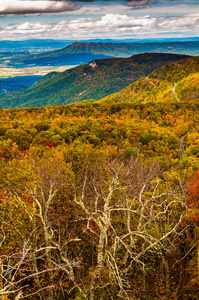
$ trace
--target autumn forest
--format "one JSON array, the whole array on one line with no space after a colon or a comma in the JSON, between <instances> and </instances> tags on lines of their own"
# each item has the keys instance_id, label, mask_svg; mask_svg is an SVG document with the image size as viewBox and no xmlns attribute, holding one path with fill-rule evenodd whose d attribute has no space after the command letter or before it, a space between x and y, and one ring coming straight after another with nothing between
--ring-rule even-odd
<instances>
[{"instance_id":1,"label":"autumn forest","mask_svg":"<svg viewBox=\"0 0 199 300\"><path fill-rule=\"evenodd\" d=\"M198 117L198 102L174 102L168 103L149 103L145 104L123 103L112 103L74 104L39 108L9 109L1 109L0 139L1 229L1 248L0 252L1 274L0 289L1 299L160 299L196 299L198 291L199 261L198 231L198 191L199 187L198 156Z\"/></svg>"},{"instance_id":2,"label":"autumn forest","mask_svg":"<svg viewBox=\"0 0 199 300\"><path fill-rule=\"evenodd\" d=\"M139 300L192 300L199 298L199 98L198 82L199 57L181 57L170 55L144 55L126 60L98 60L63 73L52 73L47 75L26 91L1 95L0 124L0 300L18 300L22 299L39 300L115 300L120 299ZM120 77L114 72L120 68ZM85 95L91 96L84 100Z\"/></svg>"}]
</instances>

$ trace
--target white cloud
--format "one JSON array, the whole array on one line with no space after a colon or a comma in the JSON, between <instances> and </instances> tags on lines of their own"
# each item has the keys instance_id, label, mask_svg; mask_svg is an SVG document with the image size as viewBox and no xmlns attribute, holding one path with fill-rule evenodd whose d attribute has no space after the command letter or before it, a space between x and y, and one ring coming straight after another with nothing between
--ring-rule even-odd
<instances>
[{"instance_id":1,"label":"white cloud","mask_svg":"<svg viewBox=\"0 0 199 300\"><path fill-rule=\"evenodd\" d=\"M61 12L77 10L77 9L81 8L81 5L71 4L70 5L67 1L57 0L59 1L53 0L11 0L7 1L3 0L0 0L0 14L25 14L44 13Z\"/></svg>"},{"instance_id":2,"label":"white cloud","mask_svg":"<svg viewBox=\"0 0 199 300\"><path fill-rule=\"evenodd\" d=\"M97 19L91 18L82 18L71 20L65 20L52 24L48 22L39 22L35 24L28 22L21 24L13 24L4 28L0 28L0 34L1 38L10 39L40 38L75 39L101 38L136 37L147 35L148 37L160 34L170 34L170 33L179 35L182 33L188 36L194 36L199 35L199 14L193 14L176 17L152 17L148 16L140 17L132 17L127 15L113 14L108 14Z\"/></svg>"}]
</instances>

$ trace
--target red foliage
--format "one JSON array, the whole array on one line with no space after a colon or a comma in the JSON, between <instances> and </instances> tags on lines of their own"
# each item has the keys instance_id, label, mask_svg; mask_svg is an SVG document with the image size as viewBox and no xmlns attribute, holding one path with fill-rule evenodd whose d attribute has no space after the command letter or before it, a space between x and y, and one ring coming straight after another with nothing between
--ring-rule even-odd
<instances>
[{"instance_id":1,"label":"red foliage","mask_svg":"<svg viewBox=\"0 0 199 300\"><path fill-rule=\"evenodd\" d=\"M185 227L187 227L187 225L191 226L193 229L198 227L199 221L199 170L197 170L193 178L188 182L187 189L187 201L188 209L186 214L186 218L184 220L181 225ZM190 231L191 236L189 236L189 233L187 238L189 238L191 239L195 237L193 237L191 232Z\"/></svg>"},{"instance_id":2,"label":"red foliage","mask_svg":"<svg viewBox=\"0 0 199 300\"><path fill-rule=\"evenodd\" d=\"M55 146L51 143L47 143L46 146L50 148L53 148Z\"/></svg>"}]
</instances>

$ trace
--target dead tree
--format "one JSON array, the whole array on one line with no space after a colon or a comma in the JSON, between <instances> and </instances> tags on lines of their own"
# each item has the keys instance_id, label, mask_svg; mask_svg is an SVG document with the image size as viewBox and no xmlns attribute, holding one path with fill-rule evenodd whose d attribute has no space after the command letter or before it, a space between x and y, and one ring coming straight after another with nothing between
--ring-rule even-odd
<instances>
[{"instance_id":1,"label":"dead tree","mask_svg":"<svg viewBox=\"0 0 199 300\"><path fill-rule=\"evenodd\" d=\"M107 287L117 290L117 296L128 300L132 292L131 283L128 276L136 265L144 271L146 270L146 259L153 255L162 255L162 252L169 252L176 247L177 238L181 233L180 225L185 208L184 199L176 190L165 184L161 178L163 174L159 163L155 162L144 163L142 159L139 157L126 161L118 156L114 159L109 159L105 161L87 166L83 179L81 179L81 184L72 186L74 194L74 201L84 213L87 220L87 230L91 235L95 236L96 244L96 261L88 290L88 299L93 300L97 290L106 290Z\"/></svg>"}]
</instances>

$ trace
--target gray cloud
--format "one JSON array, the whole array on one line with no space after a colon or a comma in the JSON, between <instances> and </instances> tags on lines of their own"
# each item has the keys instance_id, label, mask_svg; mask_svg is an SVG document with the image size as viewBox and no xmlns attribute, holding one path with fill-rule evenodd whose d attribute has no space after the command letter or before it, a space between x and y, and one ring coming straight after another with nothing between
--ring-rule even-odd
<instances>
[{"instance_id":1,"label":"gray cloud","mask_svg":"<svg viewBox=\"0 0 199 300\"><path fill-rule=\"evenodd\" d=\"M145 0L135 0L131 1L127 1L126 5L128 6L135 7L140 7L138 8L142 7L145 7L149 5L152 5L156 3L155 1Z\"/></svg>"},{"instance_id":2,"label":"gray cloud","mask_svg":"<svg viewBox=\"0 0 199 300\"><path fill-rule=\"evenodd\" d=\"M79 5L72 3L67 2L69 1L59 0L11 0L7 1L3 0L0 0L0 14L6 15L11 14L25 14L46 13L56 13L60 12L73 11L78 9L82 6L79 3Z\"/></svg>"},{"instance_id":3,"label":"gray cloud","mask_svg":"<svg viewBox=\"0 0 199 300\"><path fill-rule=\"evenodd\" d=\"M138 6L142 6L151 5L155 3L156 3L156 1L144 0L121 0L119 1L123 1L128 6L136 7ZM95 2L97 3L99 1L95 0L69 0L72 2L78 2L82 3ZM106 1L106 2L110 1L114 2L118 2L119 0L103 0L101 1ZM170 0L168 1L172 1L174 0Z\"/></svg>"},{"instance_id":4,"label":"gray cloud","mask_svg":"<svg viewBox=\"0 0 199 300\"><path fill-rule=\"evenodd\" d=\"M180 0L163 0L0 0L0 15L18 14L22 14L55 13L66 12L78 10L82 7L86 7L84 8L87 9L87 5L92 2L96 4L97 9L99 12L100 7L103 8L108 7L103 4L110 2L110 7L114 7L115 2L115 7L123 2L123 6L130 10L137 9L141 9L152 6L157 3L163 2L164 4L173 2L177 2L182 4L188 1L189 3L193 4L197 4L198 0ZM96 9L91 5L89 8L89 12L92 13Z\"/></svg>"}]
</instances>

